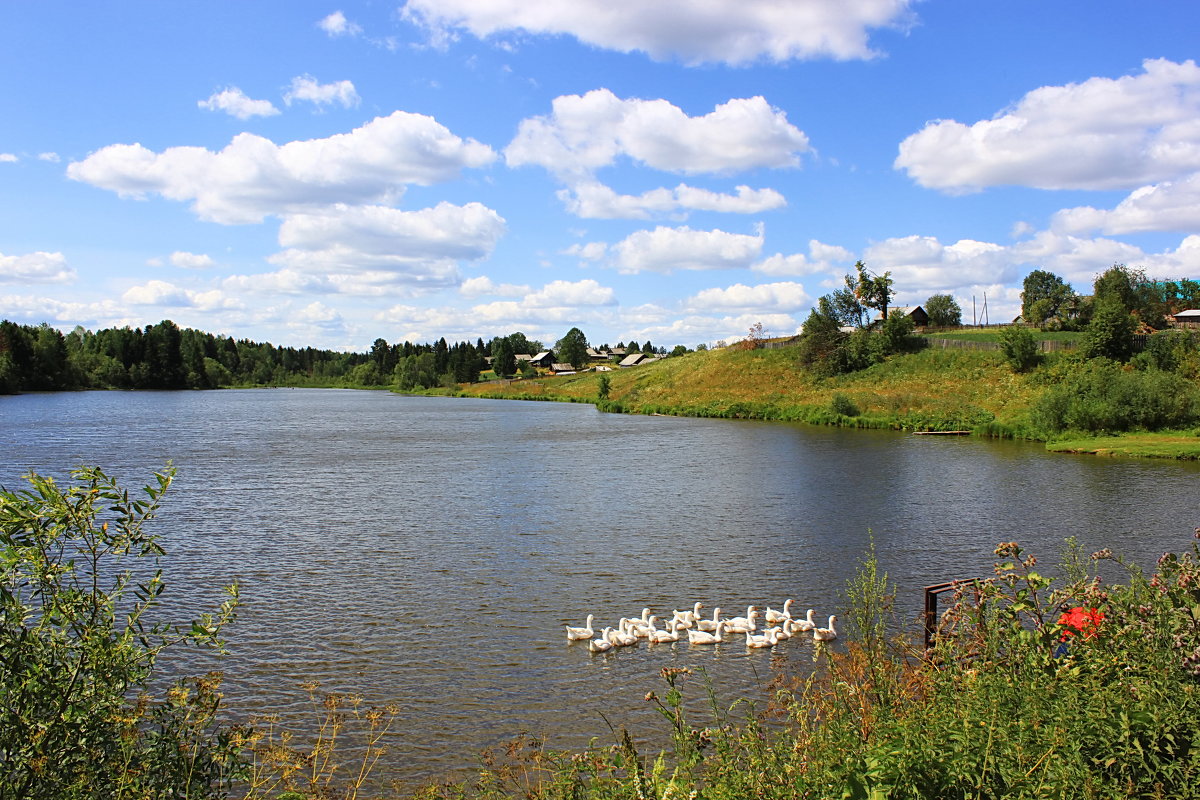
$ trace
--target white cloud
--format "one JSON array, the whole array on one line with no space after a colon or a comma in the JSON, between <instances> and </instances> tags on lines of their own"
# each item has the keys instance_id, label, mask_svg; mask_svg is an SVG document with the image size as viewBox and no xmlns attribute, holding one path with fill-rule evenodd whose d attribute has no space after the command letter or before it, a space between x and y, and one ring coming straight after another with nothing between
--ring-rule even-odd
<instances>
[{"instance_id":1,"label":"white cloud","mask_svg":"<svg viewBox=\"0 0 1200 800\"><path fill-rule=\"evenodd\" d=\"M331 37L354 36L361 34L363 29L357 24L347 19L340 9L321 19L317 25Z\"/></svg>"},{"instance_id":2,"label":"white cloud","mask_svg":"<svg viewBox=\"0 0 1200 800\"><path fill-rule=\"evenodd\" d=\"M810 304L811 300L804 288L801 284L793 282L780 282L750 286L739 283L726 288L712 288L703 290L685 301L685 306L690 310L732 311L750 309L759 311L782 312L794 312Z\"/></svg>"},{"instance_id":3,"label":"white cloud","mask_svg":"<svg viewBox=\"0 0 1200 800\"><path fill-rule=\"evenodd\" d=\"M974 284L1007 283L1018 279L1018 263L1012 251L1002 245L965 239L946 246L934 237L912 235L884 240L866 248L864 259L872 272L878 274L890 271L899 295L915 302L923 302L923 296L950 288Z\"/></svg>"},{"instance_id":4,"label":"white cloud","mask_svg":"<svg viewBox=\"0 0 1200 800\"><path fill-rule=\"evenodd\" d=\"M214 263L213 259L209 256L205 254L197 254L184 251L174 251L169 258L170 262L173 266L185 269L206 269L212 267Z\"/></svg>"},{"instance_id":5,"label":"white cloud","mask_svg":"<svg viewBox=\"0 0 1200 800\"><path fill-rule=\"evenodd\" d=\"M53 152L42 152L37 155L38 160L53 163L59 163L61 159L57 153Z\"/></svg>"},{"instance_id":6,"label":"white cloud","mask_svg":"<svg viewBox=\"0 0 1200 800\"><path fill-rule=\"evenodd\" d=\"M361 255L362 262L376 269L390 263L403 270L406 265L428 261L459 260L476 260L489 256L505 229L505 221L493 210L477 202L459 206L443 202L434 207L413 211L403 211L384 206L355 206L337 205L314 212L286 216L279 230L279 242L283 247L308 253L317 265L325 260L318 254L333 253L328 260L328 267L341 267L337 271L353 270L357 266L351 254Z\"/></svg>"},{"instance_id":7,"label":"white cloud","mask_svg":"<svg viewBox=\"0 0 1200 800\"><path fill-rule=\"evenodd\" d=\"M516 297L531 293L531 288L527 285L507 284L503 283L497 284L486 276L478 276L463 281L459 289L460 294L467 297L491 296L510 297Z\"/></svg>"},{"instance_id":8,"label":"white cloud","mask_svg":"<svg viewBox=\"0 0 1200 800\"><path fill-rule=\"evenodd\" d=\"M19 159L17 155L10 153L0 153L0 163L15 163L19 161Z\"/></svg>"},{"instance_id":9,"label":"white cloud","mask_svg":"<svg viewBox=\"0 0 1200 800\"><path fill-rule=\"evenodd\" d=\"M277 145L269 140L246 132L238 135L219 153L198 147L172 147L158 154L138 144L113 144L67 166L68 177L128 196L140 197L153 192L172 200L191 201L193 210L203 219L226 224L260 223L267 214L280 215L335 203L393 202L402 192L404 184L426 185L454 178L463 168L487 166L496 156L487 145L457 137L431 117L399 111L376 119L350 132L324 138Z\"/></svg>"},{"instance_id":10,"label":"white cloud","mask_svg":"<svg viewBox=\"0 0 1200 800\"><path fill-rule=\"evenodd\" d=\"M143 305L185 307L191 307L194 302L189 290L161 280L151 280L145 284L131 287L122 294L122 301L134 305Z\"/></svg>"},{"instance_id":11,"label":"white cloud","mask_svg":"<svg viewBox=\"0 0 1200 800\"><path fill-rule=\"evenodd\" d=\"M1108 234L1124 234L1151 231L1190 231L1200 229L1200 171L1179 179L1141 187L1135 190L1110 211L1087 206L1065 209L1056 213L1052 221L1052 229L1073 233L1097 231Z\"/></svg>"},{"instance_id":12,"label":"white cloud","mask_svg":"<svg viewBox=\"0 0 1200 800\"><path fill-rule=\"evenodd\" d=\"M763 234L749 235L731 233L720 230L693 230L687 227L671 228L660 226L651 231L637 231L613 247L618 267L622 273L636 273L644 271L669 273L675 270L698 270L746 268L760 254L763 242Z\"/></svg>"},{"instance_id":13,"label":"white cloud","mask_svg":"<svg viewBox=\"0 0 1200 800\"><path fill-rule=\"evenodd\" d=\"M680 184L673 189L659 188L637 195L621 195L599 182L584 181L558 192L569 212L583 218L618 219L642 219L683 210L701 210L728 213L756 213L786 206L786 198L774 189L752 189L744 184L736 187L737 195L725 194Z\"/></svg>"},{"instance_id":14,"label":"white cloud","mask_svg":"<svg viewBox=\"0 0 1200 800\"><path fill-rule=\"evenodd\" d=\"M621 52L641 51L658 60L677 59L689 64L720 62L736 65L763 59L778 62L810 58L861 59L876 55L868 41L870 29L905 26L910 23L909 0L793 0L713 0L703 3L674 0L643 2L636 0L542 0L533 4L519 0L408 0L403 9L405 17L425 27L436 44L443 45L463 29L482 39L506 32L574 36L584 43Z\"/></svg>"},{"instance_id":15,"label":"white cloud","mask_svg":"<svg viewBox=\"0 0 1200 800\"><path fill-rule=\"evenodd\" d=\"M575 244L562 251L564 255L574 256L586 261L596 261L604 257L607 251L607 244L603 242L590 242L585 244Z\"/></svg>"},{"instance_id":16,"label":"white cloud","mask_svg":"<svg viewBox=\"0 0 1200 800\"><path fill-rule=\"evenodd\" d=\"M293 78L290 89L283 95L285 103L290 106L295 101L309 101L320 107L337 103L344 108L351 108L360 104L360 98L352 82L347 79L333 83L321 84L310 74Z\"/></svg>"},{"instance_id":17,"label":"white cloud","mask_svg":"<svg viewBox=\"0 0 1200 800\"><path fill-rule=\"evenodd\" d=\"M1164 59L1145 60L1141 74L1114 79L1097 77L1075 84L1042 87L1026 94L1016 105L993 118L968 126L953 120L935 121L903 141L894 167L903 169L922 186L950 191L970 191L996 185L1015 185L1051 189L1131 189L1145 184L1172 179L1200 170L1200 67L1190 60L1178 64Z\"/></svg>"},{"instance_id":18,"label":"white cloud","mask_svg":"<svg viewBox=\"0 0 1200 800\"><path fill-rule=\"evenodd\" d=\"M248 97L239 87L229 87L212 95L206 100L197 101L197 106L202 109L213 111L222 111L241 120L245 120L255 116L272 116L280 113L269 100L255 100Z\"/></svg>"},{"instance_id":19,"label":"white cloud","mask_svg":"<svg viewBox=\"0 0 1200 800\"><path fill-rule=\"evenodd\" d=\"M38 252L17 256L7 256L0 252L0 283L50 283L59 284L73 282L77 276L76 271L67 264L65 257L61 252Z\"/></svg>"},{"instance_id":20,"label":"white cloud","mask_svg":"<svg viewBox=\"0 0 1200 800\"><path fill-rule=\"evenodd\" d=\"M556 280L546 285L539 291L528 294L523 298L522 303L535 308L547 308L613 305L615 301L613 290L591 279L585 279L575 282Z\"/></svg>"},{"instance_id":21,"label":"white cloud","mask_svg":"<svg viewBox=\"0 0 1200 800\"><path fill-rule=\"evenodd\" d=\"M540 165L573 183L616 161L622 155L651 168L684 174L725 173L755 168L798 166L799 156L810 148L805 134L787 121L785 112L771 107L762 96L729 100L704 116L691 117L667 100L620 99L607 89L596 89L584 95L566 95L555 98L550 115L523 120L514 139L504 151L509 166Z\"/></svg>"},{"instance_id":22,"label":"white cloud","mask_svg":"<svg viewBox=\"0 0 1200 800\"><path fill-rule=\"evenodd\" d=\"M809 253L807 257L801 253L786 255L778 253L749 266L754 271L778 277L812 275L830 272L842 265L849 263L854 259L854 255L848 250L839 246L825 244L813 238L809 243Z\"/></svg>"}]
</instances>

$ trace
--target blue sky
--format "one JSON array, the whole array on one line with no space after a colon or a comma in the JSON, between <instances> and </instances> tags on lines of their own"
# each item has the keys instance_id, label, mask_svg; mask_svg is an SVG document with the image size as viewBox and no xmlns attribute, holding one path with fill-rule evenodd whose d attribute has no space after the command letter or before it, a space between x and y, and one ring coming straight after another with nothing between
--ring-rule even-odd
<instances>
[{"instance_id":1,"label":"blue sky","mask_svg":"<svg viewBox=\"0 0 1200 800\"><path fill-rule=\"evenodd\" d=\"M405 2L8 2L0 12L0 318L59 327L143 326L164 319L217 333L288 345L363 350L374 341L473 340L518 331L550 343L578 325L594 344L647 339L664 346L739 339L758 321L773 335L794 334L819 296L838 287L857 259L895 279L898 305L916 304L941 291L955 295L969 322L985 298L992 323L1016 315L1022 277L1035 267L1058 273L1086 293L1094 276L1118 261L1163 278L1200 277L1200 68L1196 65L1200 4L1183 2L874 0L409 0Z\"/></svg>"}]
</instances>

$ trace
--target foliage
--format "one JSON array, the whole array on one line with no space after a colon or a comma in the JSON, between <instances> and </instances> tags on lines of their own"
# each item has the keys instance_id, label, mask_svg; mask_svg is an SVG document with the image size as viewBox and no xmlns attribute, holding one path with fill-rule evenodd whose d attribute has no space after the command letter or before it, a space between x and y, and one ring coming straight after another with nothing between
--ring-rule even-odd
<instances>
[{"instance_id":1,"label":"foliage","mask_svg":"<svg viewBox=\"0 0 1200 800\"><path fill-rule=\"evenodd\" d=\"M607 400L609 397L611 389L611 380L608 375L602 373L598 381L597 395L600 400Z\"/></svg>"},{"instance_id":2,"label":"foliage","mask_svg":"<svg viewBox=\"0 0 1200 800\"><path fill-rule=\"evenodd\" d=\"M573 327L555 345L554 351L563 363L570 363L577 370L589 362L587 351L589 346L586 336L579 328Z\"/></svg>"},{"instance_id":3,"label":"foliage","mask_svg":"<svg viewBox=\"0 0 1200 800\"><path fill-rule=\"evenodd\" d=\"M179 681L157 702L148 693L156 661L164 651L187 644L220 649L222 628L234 618L238 600L236 584L217 612L180 627L156 619L166 586L157 562L163 551L156 536L147 530L175 473L169 469L156 475L156 484L144 488L145 499L134 499L98 467L82 467L72 472L74 483L65 489L50 477L28 474L29 490L0 491L0 755L0 796L27 798L96 797L220 797L239 773L237 731L221 728L215 721L219 700L217 675Z\"/></svg>"},{"instance_id":4,"label":"foliage","mask_svg":"<svg viewBox=\"0 0 1200 800\"><path fill-rule=\"evenodd\" d=\"M1131 357L1133 349L1133 335L1137 321L1115 297L1105 297L1097 300L1092 319L1086 330L1081 351L1085 358L1104 358L1120 361L1126 361Z\"/></svg>"},{"instance_id":5,"label":"foliage","mask_svg":"<svg viewBox=\"0 0 1200 800\"><path fill-rule=\"evenodd\" d=\"M937 327L952 327L961 325L962 309L950 294L936 294L929 297L925 302L924 309L928 316L930 326Z\"/></svg>"},{"instance_id":6,"label":"foliage","mask_svg":"<svg viewBox=\"0 0 1200 800\"><path fill-rule=\"evenodd\" d=\"M1134 314L1140 322L1158 330L1166 327L1165 315L1174 312L1180 284L1152 281L1142 269L1128 267L1123 264L1116 264L1095 278L1093 290L1095 303L1107 300L1117 303L1127 312ZM1192 283L1184 280L1183 284Z\"/></svg>"},{"instance_id":7,"label":"foliage","mask_svg":"<svg viewBox=\"0 0 1200 800\"><path fill-rule=\"evenodd\" d=\"M835 392L832 396L830 402L830 410L835 414L850 417L857 417L861 412L855 403L846 394L839 392Z\"/></svg>"},{"instance_id":8,"label":"foliage","mask_svg":"<svg viewBox=\"0 0 1200 800\"><path fill-rule=\"evenodd\" d=\"M841 326L863 327L866 323L866 308L860 301L854 290L849 285L849 280L847 277L847 287L835 290L821 299L829 305L822 312L835 318Z\"/></svg>"},{"instance_id":9,"label":"foliage","mask_svg":"<svg viewBox=\"0 0 1200 800\"><path fill-rule=\"evenodd\" d=\"M1200 391L1194 383L1177 374L1154 369L1140 371L1125 369L1118 363L1102 359L1094 359L1071 370L1047 389L1034 406L1032 413L1034 424L1048 436L1065 431L1081 431L1097 433L1186 427L1200 420Z\"/></svg>"},{"instance_id":10,"label":"foliage","mask_svg":"<svg viewBox=\"0 0 1200 800\"><path fill-rule=\"evenodd\" d=\"M508 378L515 374L517 365L516 354L510 340L506 337L499 337L493 340L491 352L492 360L492 369L498 378Z\"/></svg>"},{"instance_id":11,"label":"foliage","mask_svg":"<svg viewBox=\"0 0 1200 800\"><path fill-rule=\"evenodd\" d=\"M888 315L887 310L890 302L894 295L893 286L894 282L890 276L890 271L879 275L873 274L867 270L865 263L860 260L855 263L856 276L845 275L846 287L864 307L877 309L885 319Z\"/></svg>"},{"instance_id":12,"label":"foliage","mask_svg":"<svg viewBox=\"0 0 1200 800\"><path fill-rule=\"evenodd\" d=\"M1033 270L1024 278L1022 294L1022 315L1025 323L1041 327L1060 328L1069 327L1078 311L1077 295L1059 276L1044 270Z\"/></svg>"},{"instance_id":13,"label":"foliage","mask_svg":"<svg viewBox=\"0 0 1200 800\"><path fill-rule=\"evenodd\" d=\"M901 352L908 349L909 339L915 331L915 323L911 316L904 314L892 314L885 319L880 327L879 334L883 340L882 351L883 356Z\"/></svg>"},{"instance_id":14,"label":"foliage","mask_svg":"<svg viewBox=\"0 0 1200 800\"><path fill-rule=\"evenodd\" d=\"M1038 344L1032 332L1022 325L1011 325L1001 329L999 336L1001 350L1011 367L1018 372L1025 372L1036 366L1039 360Z\"/></svg>"},{"instance_id":15,"label":"foliage","mask_svg":"<svg viewBox=\"0 0 1200 800\"><path fill-rule=\"evenodd\" d=\"M1192 330L1169 330L1156 333L1149 337L1143 350L1133 359L1133 363L1140 368L1155 368L1160 370L1176 372L1193 379L1200 377L1200 331Z\"/></svg>"}]
</instances>

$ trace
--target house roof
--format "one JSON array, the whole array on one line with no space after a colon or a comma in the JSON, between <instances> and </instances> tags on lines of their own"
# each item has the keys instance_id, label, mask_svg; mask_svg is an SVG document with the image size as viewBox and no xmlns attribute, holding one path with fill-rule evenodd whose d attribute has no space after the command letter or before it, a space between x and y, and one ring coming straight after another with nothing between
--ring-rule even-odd
<instances>
[{"instance_id":1,"label":"house roof","mask_svg":"<svg viewBox=\"0 0 1200 800\"><path fill-rule=\"evenodd\" d=\"M642 353L632 353L624 358L618 365L623 367L636 365L648 357Z\"/></svg>"},{"instance_id":2,"label":"house roof","mask_svg":"<svg viewBox=\"0 0 1200 800\"><path fill-rule=\"evenodd\" d=\"M532 357L531 361L532 360L536 362L541 361L549 360L552 356L550 351L543 351Z\"/></svg>"},{"instance_id":3,"label":"house roof","mask_svg":"<svg viewBox=\"0 0 1200 800\"><path fill-rule=\"evenodd\" d=\"M1189 309L1191 310L1180 311L1173 315L1176 320L1182 318L1188 320L1200 319L1200 309Z\"/></svg>"},{"instance_id":4,"label":"house roof","mask_svg":"<svg viewBox=\"0 0 1200 800\"><path fill-rule=\"evenodd\" d=\"M551 370L555 372L574 372L576 371L574 366L570 364L560 363L553 363L551 366Z\"/></svg>"}]
</instances>

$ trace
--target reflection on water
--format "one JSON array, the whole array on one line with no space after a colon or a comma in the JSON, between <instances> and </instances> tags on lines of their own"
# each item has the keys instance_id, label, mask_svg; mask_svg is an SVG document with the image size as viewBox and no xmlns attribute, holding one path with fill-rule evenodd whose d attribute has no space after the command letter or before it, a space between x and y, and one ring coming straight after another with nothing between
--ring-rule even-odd
<instances>
[{"instance_id":1,"label":"reflection on water","mask_svg":"<svg viewBox=\"0 0 1200 800\"><path fill-rule=\"evenodd\" d=\"M596 613L598 627L650 607L661 614L699 602L741 614L750 603L779 607L788 596L820 617L838 611L839 593L872 536L907 617L916 617L923 584L989 573L996 542L1016 539L1052 562L1066 536L1077 536L1087 550L1109 547L1148 564L1163 550L1184 546L1200 517L1200 466L1048 455L1037 445L746 422L607 415L584 405L405 397L381 393L319 389L161 393L84 393L0 398L0 483L12 489L27 469L59 474L78 463L95 463L137 486L170 459L180 472L158 526L167 540L169 591L182 606L216 605L221 585L238 579L244 603L224 665L228 703L237 710L305 714L304 679L403 708L382 777L410 781L473 767L468 755L524 731L546 733L556 746L575 747L609 731L601 716L644 733L661 727L643 698L663 666L703 666L729 702L769 678L773 654L732 641L715 648L663 644L592 656L584 643L567 645L562 627ZM793 640L777 647L774 660L796 670L811 662L811 643ZM207 660L188 654L187 669L208 668Z\"/></svg>"}]
</instances>

